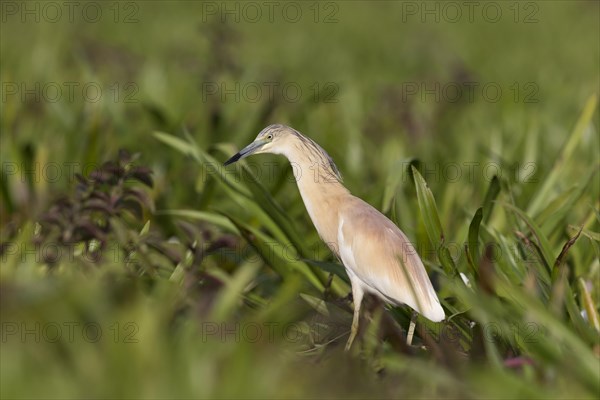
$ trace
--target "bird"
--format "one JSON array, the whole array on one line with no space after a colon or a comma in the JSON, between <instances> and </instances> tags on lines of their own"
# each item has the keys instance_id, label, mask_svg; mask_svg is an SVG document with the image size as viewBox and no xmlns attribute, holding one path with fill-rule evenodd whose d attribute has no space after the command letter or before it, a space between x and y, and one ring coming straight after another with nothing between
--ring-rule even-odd
<instances>
[{"instance_id":1,"label":"bird","mask_svg":"<svg viewBox=\"0 0 600 400\"><path fill-rule=\"evenodd\" d=\"M305 207L320 237L343 264L350 280L354 309L350 335L345 347L346 351L350 349L358 331L361 305L365 293L374 295L387 303L398 306L405 304L431 321L440 323L445 317L445 313L419 256L410 240L392 221L370 204L355 196L344 186L340 172L329 154L313 140L287 125L274 124L266 127L259 133L254 141L224 162L226 166L254 154L267 153L282 155L286 157L293 167L296 182Z\"/></svg>"}]
</instances>

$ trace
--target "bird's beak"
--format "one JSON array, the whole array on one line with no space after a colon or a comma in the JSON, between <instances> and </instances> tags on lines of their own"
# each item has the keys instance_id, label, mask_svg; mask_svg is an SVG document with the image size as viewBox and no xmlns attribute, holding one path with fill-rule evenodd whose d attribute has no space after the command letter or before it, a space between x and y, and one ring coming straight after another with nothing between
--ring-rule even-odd
<instances>
[{"instance_id":1,"label":"bird's beak","mask_svg":"<svg viewBox=\"0 0 600 400\"><path fill-rule=\"evenodd\" d=\"M229 159L223 164L226 166L246 157L254 153L262 147L267 142L263 140L256 140L241 150L236 154Z\"/></svg>"}]
</instances>

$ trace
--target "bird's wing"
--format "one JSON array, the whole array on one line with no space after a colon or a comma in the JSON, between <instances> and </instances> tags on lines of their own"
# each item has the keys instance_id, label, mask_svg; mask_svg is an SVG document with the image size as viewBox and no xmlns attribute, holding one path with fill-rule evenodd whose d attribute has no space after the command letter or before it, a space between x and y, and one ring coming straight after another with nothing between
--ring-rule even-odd
<instances>
[{"instance_id":1,"label":"bird's wing","mask_svg":"<svg viewBox=\"0 0 600 400\"><path fill-rule=\"evenodd\" d=\"M398 227L376 209L358 198L354 198L350 205L339 210L338 244L340 257L351 275L355 275L364 285L365 289L393 303L405 303L432 321L442 321L445 315L423 265L413 245Z\"/></svg>"}]
</instances>

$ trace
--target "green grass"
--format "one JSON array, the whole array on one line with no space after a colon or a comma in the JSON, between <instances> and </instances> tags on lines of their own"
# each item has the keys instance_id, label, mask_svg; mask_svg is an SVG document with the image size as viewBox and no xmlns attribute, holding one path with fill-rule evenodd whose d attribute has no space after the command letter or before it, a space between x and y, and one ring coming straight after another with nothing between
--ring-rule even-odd
<instances>
[{"instance_id":1,"label":"green grass","mask_svg":"<svg viewBox=\"0 0 600 400\"><path fill-rule=\"evenodd\" d=\"M493 24L476 11L474 21L421 20L406 13L412 2L359 2L299 3L304 17L294 24L275 14L275 21L219 23L202 2L146 2L102 5L103 18L92 24L76 13L74 22L25 19L2 11L0 64L1 96L0 309L1 313L0 394L1 398L327 398L597 398L600 391L600 229L599 40L598 3L593 1L520 3L496 2L504 14ZM366 301L361 333L350 353L343 352L352 319L347 276L315 232L294 182L292 169L282 157L261 154L226 168L221 163L252 140L264 126L276 122L289 124L319 142L335 160L349 189L392 218L414 242L437 289L448 319L436 325L419 316L413 346L403 345L411 311ZM72 83L103 88L97 102L76 90L70 99L66 87ZM297 100L278 88L270 99L268 87L301 87ZM55 101L51 92L57 85L64 91ZM451 90L458 86L464 93L456 100ZM231 94L206 92L222 86ZM320 23L332 11L336 21ZM123 23L130 11L137 22ZM501 88L501 96L481 90ZM537 21L523 23L531 11ZM263 96L252 96L257 85Z\"/></svg>"}]
</instances>

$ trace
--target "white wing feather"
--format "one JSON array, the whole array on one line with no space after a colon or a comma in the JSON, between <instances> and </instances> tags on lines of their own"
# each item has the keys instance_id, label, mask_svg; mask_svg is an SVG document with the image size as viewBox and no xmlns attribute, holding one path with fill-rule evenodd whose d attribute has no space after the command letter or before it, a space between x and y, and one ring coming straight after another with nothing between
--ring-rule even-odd
<instances>
[{"instance_id":1,"label":"white wing feather","mask_svg":"<svg viewBox=\"0 0 600 400\"><path fill-rule=\"evenodd\" d=\"M432 321L438 322L446 317L420 258L412 244L399 228L394 225L389 219L367 203L358 198L354 197L353 201L339 211L338 242L339 255L349 274L354 275L362 283L363 289L376 295L386 301L397 304L406 304Z\"/></svg>"}]
</instances>

